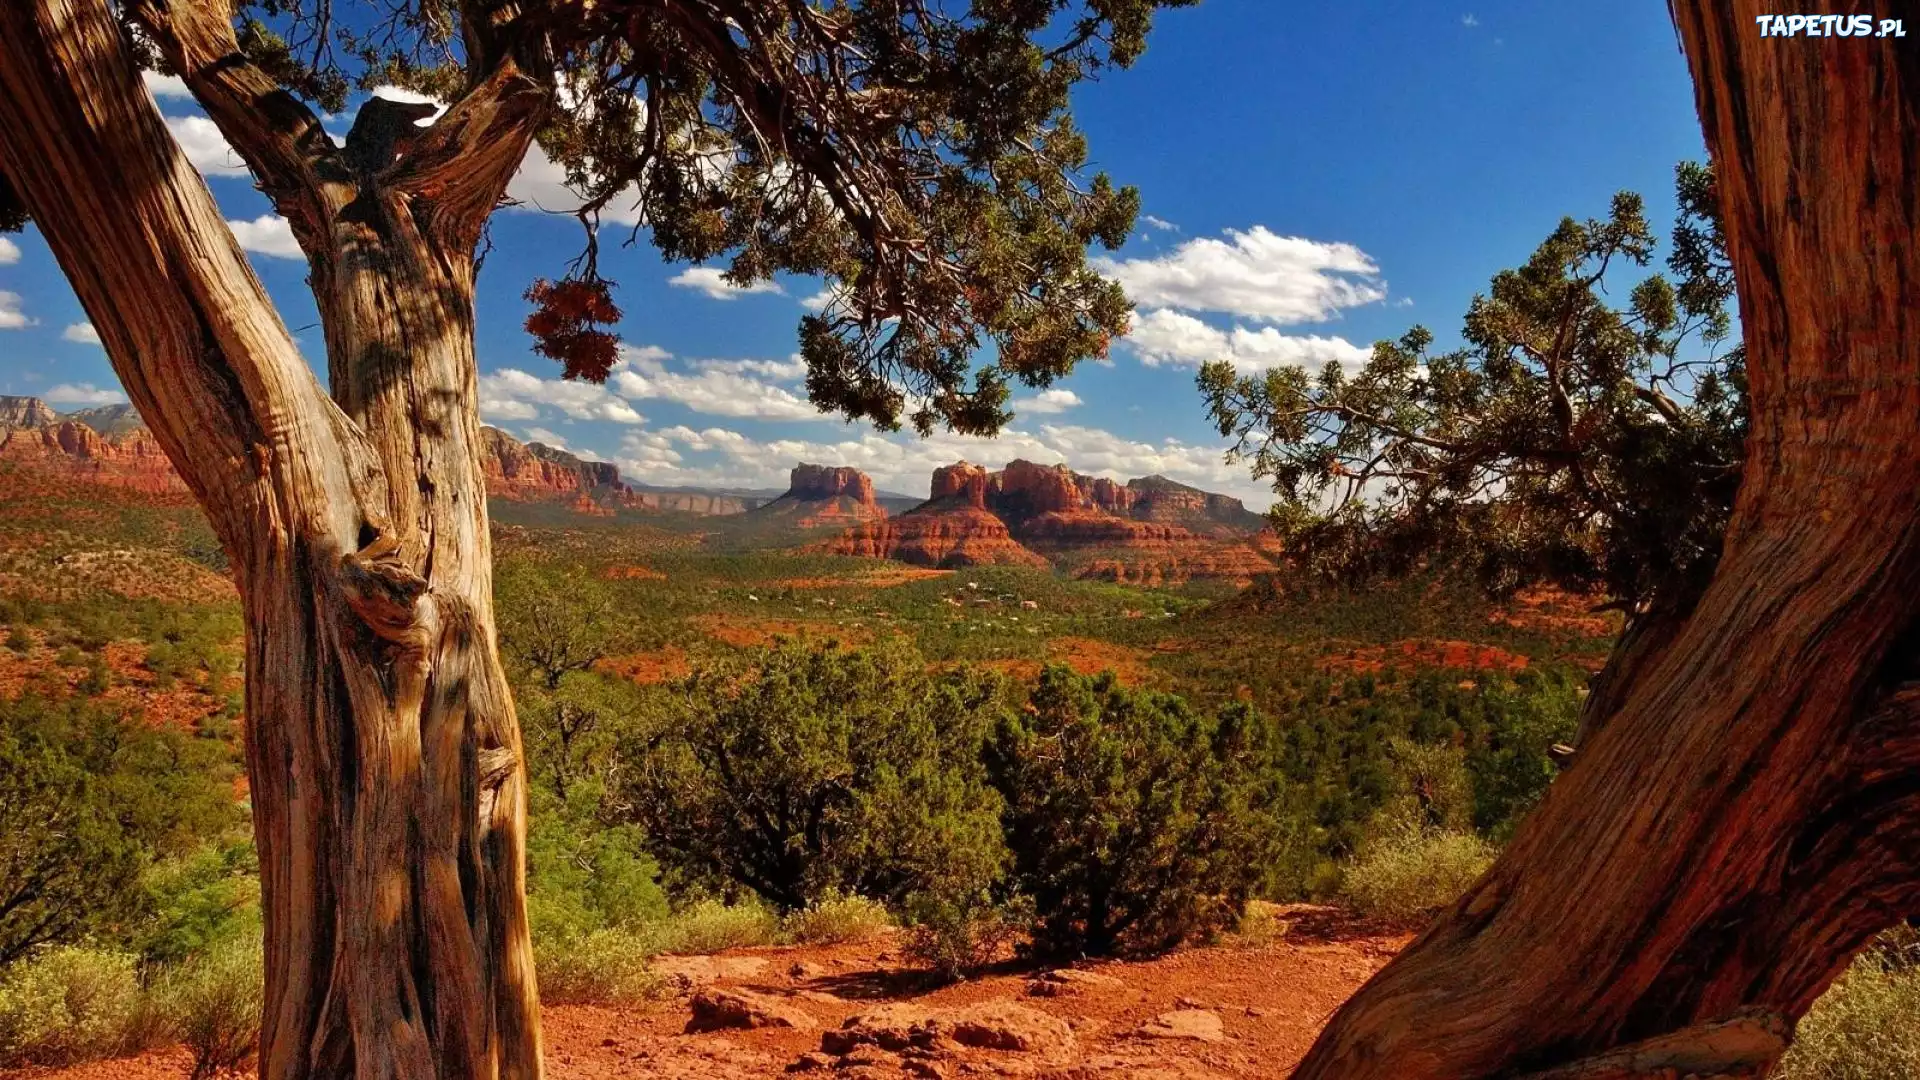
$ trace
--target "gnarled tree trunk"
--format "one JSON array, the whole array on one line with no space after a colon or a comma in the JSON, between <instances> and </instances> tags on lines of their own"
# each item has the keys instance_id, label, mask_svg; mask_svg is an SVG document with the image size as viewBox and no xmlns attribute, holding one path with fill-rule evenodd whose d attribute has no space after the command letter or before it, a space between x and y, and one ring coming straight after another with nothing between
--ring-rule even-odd
<instances>
[{"instance_id":1,"label":"gnarled tree trunk","mask_svg":"<svg viewBox=\"0 0 1920 1080\"><path fill-rule=\"evenodd\" d=\"M335 390L330 398L298 352L199 177L164 128L104 0L12 0L0 6L0 170L17 188L81 299L128 393L203 506L231 557L247 620L247 746L267 938L267 1001L260 1055L262 1077L537 1077L541 1072L539 1024L523 895L525 783L516 718L496 653L472 343L473 252L481 224L525 149L547 95L504 57L491 78L430 130L395 127L380 108L367 109L343 153L317 127L288 137L287 97L239 55L224 2L133 5L175 67L228 132L309 253Z\"/></svg>"},{"instance_id":2,"label":"gnarled tree trunk","mask_svg":"<svg viewBox=\"0 0 1920 1080\"><path fill-rule=\"evenodd\" d=\"M1912 683L1920 588L1920 244L1920 54L1905 40L1761 38L1758 0L1672 2L1714 157L1741 301L1751 383L1752 423L1744 479L1717 573L1690 618L1619 693L1618 704L1486 877L1338 1012L1296 1075L1300 1080L1504 1077L1553 1068L1556 1076L1762 1075L1783 1049L1789 1028L1875 932L1914 912L1920 900L1920 691ZM1920 6L1908 1L1875 11L1920 27Z\"/></svg>"}]
</instances>

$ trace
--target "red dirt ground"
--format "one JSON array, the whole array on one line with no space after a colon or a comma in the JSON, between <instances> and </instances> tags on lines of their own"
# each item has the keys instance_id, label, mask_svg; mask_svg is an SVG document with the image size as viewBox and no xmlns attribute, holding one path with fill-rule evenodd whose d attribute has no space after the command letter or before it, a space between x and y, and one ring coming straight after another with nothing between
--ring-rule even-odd
<instances>
[{"instance_id":1,"label":"red dirt ground","mask_svg":"<svg viewBox=\"0 0 1920 1080\"><path fill-rule=\"evenodd\" d=\"M1352 648L1345 656L1330 656L1321 661L1328 670L1358 674L1379 673L1390 667L1410 671L1434 668L1519 671L1529 667L1529 658L1496 647L1456 641L1428 640L1406 640L1388 645Z\"/></svg>"},{"instance_id":2,"label":"red dirt ground","mask_svg":"<svg viewBox=\"0 0 1920 1080\"><path fill-rule=\"evenodd\" d=\"M1270 944L1194 948L1146 962L1088 965L1086 969L1119 981L1056 997L1029 996L1029 981L1042 969L1007 967L960 984L928 991L897 959L897 942L887 938L861 945L743 949L712 957L662 958L679 994L634 1007L550 1006L543 1010L549 1076L559 1080L602 1080L617 1077L681 1080L743 1080L809 1074L835 1078L1006 1076L1053 1080L1204 1080L1282 1076L1296 1064L1331 1012L1411 938L1406 933L1360 925L1324 908L1277 909L1292 928ZM1054 1052L983 1049L942 1043L930 1051L894 1053L869 1047L838 1057L821 1054L821 1033L862 1012L886 1005L918 1017L988 1003L1014 1004L1065 1020L1073 1032L1069 1046ZM751 991L777 998L818 1025L813 1029L767 1028L685 1034L691 992L708 987ZM0 1075L38 1080L180 1080L190 1065L181 1051L173 1050L61 1070L37 1070ZM1176 1009L1201 1010L1217 1015L1224 1035L1216 1041L1147 1037L1139 1031L1145 1022Z\"/></svg>"}]
</instances>

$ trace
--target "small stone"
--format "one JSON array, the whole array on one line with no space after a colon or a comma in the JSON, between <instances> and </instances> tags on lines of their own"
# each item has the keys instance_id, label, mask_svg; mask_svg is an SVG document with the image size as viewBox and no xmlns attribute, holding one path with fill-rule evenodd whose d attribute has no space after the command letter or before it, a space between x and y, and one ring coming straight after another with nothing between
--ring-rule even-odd
<instances>
[{"instance_id":1,"label":"small stone","mask_svg":"<svg viewBox=\"0 0 1920 1080\"><path fill-rule=\"evenodd\" d=\"M1075 1044L1074 1032L1065 1022L1046 1013L1005 1000L987 1002L937 1018L935 1023L942 1033L961 1045L979 1048L1048 1054L1070 1050Z\"/></svg>"},{"instance_id":2,"label":"small stone","mask_svg":"<svg viewBox=\"0 0 1920 1080\"><path fill-rule=\"evenodd\" d=\"M685 1029L688 1034L727 1029L748 1029L773 1027L810 1030L817 1026L812 1016L786 1000L769 995L739 990L718 990L708 989L694 995L690 1002L692 1014Z\"/></svg>"},{"instance_id":3,"label":"small stone","mask_svg":"<svg viewBox=\"0 0 1920 1080\"><path fill-rule=\"evenodd\" d=\"M1096 989L1113 989L1123 987L1124 983L1116 978L1081 969L1066 968L1045 972L1029 983L1028 992L1031 996L1050 997L1068 996Z\"/></svg>"},{"instance_id":4,"label":"small stone","mask_svg":"<svg viewBox=\"0 0 1920 1080\"><path fill-rule=\"evenodd\" d=\"M1211 1043L1225 1041L1224 1025L1217 1013L1202 1009L1183 1008L1162 1014L1144 1023L1135 1031L1135 1035L1142 1038L1188 1040Z\"/></svg>"},{"instance_id":5,"label":"small stone","mask_svg":"<svg viewBox=\"0 0 1920 1080\"><path fill-rule=\"evenodd\" d=\"M815 1050L804 1054L786 1066L785 1071L792 1073L829 1069L835 1064L835 1060L827 1054Z\"/></svg>"}]
</instances>

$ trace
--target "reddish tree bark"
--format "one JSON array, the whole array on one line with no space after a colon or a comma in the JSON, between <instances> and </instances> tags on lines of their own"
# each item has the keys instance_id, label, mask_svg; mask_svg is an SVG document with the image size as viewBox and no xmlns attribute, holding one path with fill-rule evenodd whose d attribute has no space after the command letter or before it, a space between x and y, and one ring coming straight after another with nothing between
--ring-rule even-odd
<instances>
[{"instance_id":1,"label":"reddish tree bark","mask_svg":"<svg viewBox=\"0 0 1920 1080\"><path fill-rule=\"evenodd\" d=\"M1920 603L1920 311L1920 51L1901 39L1761 37L1759 0L1672 0L1718 178L1739 291L1751 382L1752 426L1742 487L1716 575L1686 623L1615 692L1616 705L1492 870L1335 1016L1295 1076L1300 1080L1498 1077L1556 1068L1555 1077L1761 1076L1783 1050L1791 1026L1875 933L1914 911L1920 898L1920 701L1914 633ZM1920 28L1920 5L1907 0L1875 11Z\"/></svg>"},{"instance_id":2,"label":"reddish tree bark","mask_svg":"<svg viewBox=\"0 0 1920 1080\"><path fill-rule=\"evenodd\" d=\"M202 505L231 557L246 616L247 747L266 934L267 999L259 1062L263 1078L539 1077L542 1050L524 898L525 776L513 706L496 652L472 339L474 243L546 108L549 94L506 56L431 131L418 132L403 111L367 106L344 149L238 50L226 0L127 4L253 170L308 254L334 386L329 396L299 353L198 174L166 130L105 0L10 0L0 6L0 169L21 195L100 334L123 386Z\"/></svg>"}]
</instances>

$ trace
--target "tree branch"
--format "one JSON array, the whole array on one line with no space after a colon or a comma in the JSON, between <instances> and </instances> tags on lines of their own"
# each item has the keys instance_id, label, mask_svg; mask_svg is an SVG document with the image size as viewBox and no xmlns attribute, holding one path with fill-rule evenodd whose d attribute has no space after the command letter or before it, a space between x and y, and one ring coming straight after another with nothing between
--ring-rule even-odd
<instances>
[{"instance_id":1,"label":"tree branch","mask_svg":"<svg viewBox=\"0 0 1920 1080\"><path fill-rule=\"evenodd\" d=\"M457 250L466 250L476 242L487 217L497 205L553 104L553 90L508 58L464 96L379 175L379 182L430 202L432 229Z\"/></svg>"},{"instance_id":2,"label":"tree branch","mask_svg":"<svg viewBox=\"0 0 1920 1080\"><path fill-rule=\"evenodd\" d=\"M152 39L168 63L185 82L226 140L248 165L261 189L289 222L303 249L311 252L324 235L330 207L343 204L350 187L329 197L323 167L338 151L313 112L245 56L235 36L230 0L197 0L191 3L160 3L155 0L139 0L129 6L129 13Z\"/></svg>"}]
</instances>

